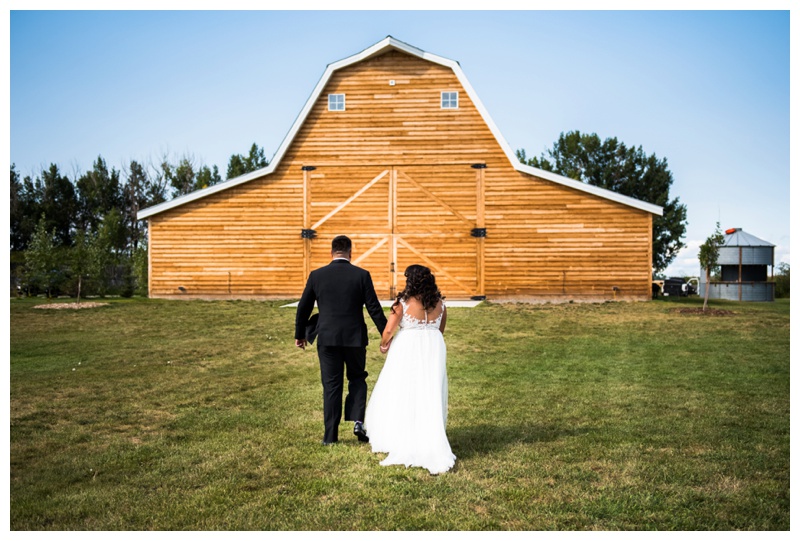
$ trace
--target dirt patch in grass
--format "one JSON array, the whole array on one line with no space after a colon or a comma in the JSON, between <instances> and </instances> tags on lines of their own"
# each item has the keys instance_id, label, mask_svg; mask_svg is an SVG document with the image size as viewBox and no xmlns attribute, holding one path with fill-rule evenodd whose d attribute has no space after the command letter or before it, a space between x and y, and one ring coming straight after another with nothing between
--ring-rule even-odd
<instances>
[{"instance_id":1,"label":"dirt patch in grass","mask_svg":"<svg viewBox=\"0 0 800 541\"><path fill-rule=\"evenodd\" d=\"M74 310L88 308L93 308L107 305L110 303L88 302L81 302L79 303L73 302L69 303L62 303L42 304L33 307L39 309L72 309Z\"/></svg>"},{"instance_id":2,"label":"dirt patch in grass","mask_svg":"<svg viewBox=\"0 0 800 541\"><path fill-rule=\"evenodd\" d=\"M704 310L701 308L681 308L674 311L681 314L691 314L707 316L732 316L737 314L735 312L728 310L708 308L709 309Z\"/></svg>"}]
</instances>

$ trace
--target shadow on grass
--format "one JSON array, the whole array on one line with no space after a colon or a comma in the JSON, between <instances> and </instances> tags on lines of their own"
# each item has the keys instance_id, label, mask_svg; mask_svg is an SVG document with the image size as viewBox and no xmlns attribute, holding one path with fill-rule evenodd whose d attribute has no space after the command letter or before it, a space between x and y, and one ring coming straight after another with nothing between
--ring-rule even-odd
<instances>
[{"instance_id":1,"label":"shadow on grass","mask_svg":"<svg viewBox=\"0 0 800 541\"><path fill-rule=\"evenodd\" d=\"M540 426L524 424L511 426L507 425L481 424L467 427L454 427L447 430L448 439L455 454L460 458L467 458L479 455L494 453L506 447L521 444L532 444L555 441L565 438L585 435L593 430L589 428L571 428L564 426Z\"/></svg>"}]
</instances>

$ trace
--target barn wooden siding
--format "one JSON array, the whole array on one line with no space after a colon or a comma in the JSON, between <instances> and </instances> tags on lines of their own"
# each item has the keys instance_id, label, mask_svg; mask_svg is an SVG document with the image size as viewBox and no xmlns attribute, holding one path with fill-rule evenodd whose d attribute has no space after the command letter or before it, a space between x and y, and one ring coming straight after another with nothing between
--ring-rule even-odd
<instances>
[{"instance_id":1,"label":"barn wooden siding","mask_svg":"<svg viewBox=\"0 0 800 541\"><path fill-rule=\"evenodd\" d=\"M451 299L474 297L611 298L646 299L650 297L652 217L648 212L519 172L512 165L451 69L396 50L335 71L274 173L149 217L150 295L158 298L171 296L285 298L299 297L309 271L329 262L331 238L343 233L354 239L353 261L371 271L379 296L386 299L405 284L401 271L412 262L431 266L444 293ZM459 109L440 109L441 91L459 91ZM346 111L327 111L329 93L346 94ZM302 238L301 231L314 229L316 238Z\"/></svg>"}]
</instances>

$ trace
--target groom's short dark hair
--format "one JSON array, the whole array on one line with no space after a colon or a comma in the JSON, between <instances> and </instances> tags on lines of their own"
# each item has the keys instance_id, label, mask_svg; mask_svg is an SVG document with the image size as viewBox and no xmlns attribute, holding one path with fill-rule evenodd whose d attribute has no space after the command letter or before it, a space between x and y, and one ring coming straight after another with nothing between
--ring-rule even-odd
<instances>
[{"instance_id":1,"label":"groom's short dark hair","mask_svg":"<svg viewBox=\"0 0 800 541\"><path fill-rule=\"evenodd\" d=\"M347 236L341 235L334 238L332 242L332 252L337 253L347 253L351 252L352 246L352 242Z\"/></svg>"}]
</instances>

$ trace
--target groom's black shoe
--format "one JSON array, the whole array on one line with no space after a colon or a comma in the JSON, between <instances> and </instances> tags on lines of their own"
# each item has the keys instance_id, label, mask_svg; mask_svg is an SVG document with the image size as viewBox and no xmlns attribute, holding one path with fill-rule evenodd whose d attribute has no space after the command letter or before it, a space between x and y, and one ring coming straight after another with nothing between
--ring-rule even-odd
<instances>
[{"instance_id":1,"label":"groom's black shoe","mask_svg":"<svg viewBox=\"0 0 800 541\"><path fill-rule=\"evenodd\" d=\"M369 442L369 439L363 426L362 422L356 420L354 427L354 435L356 435L359 441L364 442Z\"/></svg>"}]
</instances>

